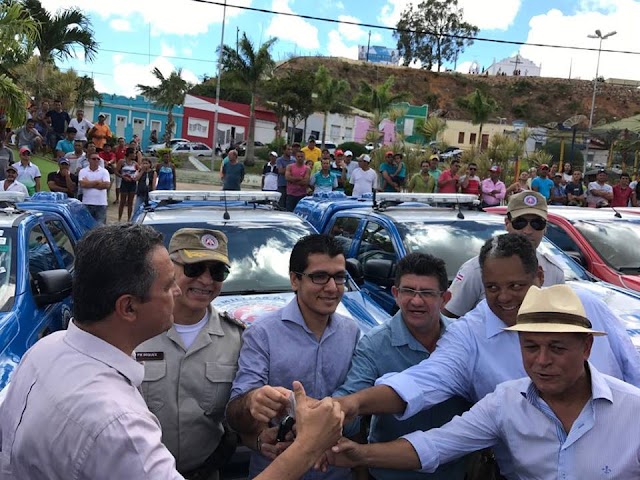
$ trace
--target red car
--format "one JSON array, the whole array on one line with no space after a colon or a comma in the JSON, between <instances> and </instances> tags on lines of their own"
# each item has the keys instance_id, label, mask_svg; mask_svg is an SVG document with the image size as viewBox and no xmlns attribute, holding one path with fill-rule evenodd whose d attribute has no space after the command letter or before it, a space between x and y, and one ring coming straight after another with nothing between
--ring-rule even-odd
<instances>
[{"instance_id":1,"label":"red car","mask_svg":"<svg viewBox=\"0 0 640 480\"><path fill-rule=\"evenodd\" d=\"M622 217L616 218L614 209L606 208L597 209L591 208L549 206L546 236L593 275L602 280L631 290L640 291L640 215L625 209L617 209ZM491 213L506 214L506 207L492 207L485 210Z\"/></svg>"}]
</instances>

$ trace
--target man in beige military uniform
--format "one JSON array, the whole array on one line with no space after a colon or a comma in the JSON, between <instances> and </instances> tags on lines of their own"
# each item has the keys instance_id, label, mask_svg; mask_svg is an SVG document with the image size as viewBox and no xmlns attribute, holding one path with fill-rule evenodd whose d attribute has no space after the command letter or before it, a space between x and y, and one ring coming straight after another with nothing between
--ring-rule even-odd
<instances>
[{"instance_id":1,"label":"man in beige military uniform","mask_svg":"<svg viewBox=\"0 0 640 480\"><path fill-rule=\"evenodd\" d=\"M176 281L182 292L175 302L174 312L174 325L167 331L141 344L136 350L136 359L144 363L145 373L141 388L142 394L151 412L157 416L162 428L162 441L175 457L178 471L188 479L218 480L218 470L212 455L220 443L224 432L223 422L225 409L236 370L241 343L242 327L224 314L219 314L211 303L219 294L230 269L226 235L216 230L185 228L174 233L169 245L169 252L174 265Z\"/></svg>"},{"instance_id":2,"label":"man in beige military uniform","mask_svg":"<svg viewBox=\"0 0 640 480\"><path fill-rule=\"evenodd\" d=\"M510 198L505 219L505 227L508 233L517 233L526 236L537 250L546 231L547 219L547 203L545 197L538 192L524 191L514 195ZM449 288L451 299L446 305L444 314L453 318L461 317L473 309L485 296L484 287L482 283L480 265L476 255L461 266ZM543 286L550 286L564 283L564 273L561 267L557 265L552 257L537 251L538 264L542 267L544 274Z\"/></svg>"}]
</instances>

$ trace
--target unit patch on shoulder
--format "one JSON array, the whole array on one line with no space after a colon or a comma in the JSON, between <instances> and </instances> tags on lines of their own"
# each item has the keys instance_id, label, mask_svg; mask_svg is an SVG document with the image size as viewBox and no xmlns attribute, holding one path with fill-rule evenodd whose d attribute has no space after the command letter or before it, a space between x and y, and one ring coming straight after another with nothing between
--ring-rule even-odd
<instances>
[{"instance_id":1,"label":"unit patch on shoulder","mask_svg":"<svg viewBox=\"0 0 640 480\"><path fill-rule=\"evenodd\" d=\"M243 330L247 328L248 326L249 325L236 318L226 312L219 312L219 317L227 322L232 324L242 329Z\"/></svg>"}]
</instances>

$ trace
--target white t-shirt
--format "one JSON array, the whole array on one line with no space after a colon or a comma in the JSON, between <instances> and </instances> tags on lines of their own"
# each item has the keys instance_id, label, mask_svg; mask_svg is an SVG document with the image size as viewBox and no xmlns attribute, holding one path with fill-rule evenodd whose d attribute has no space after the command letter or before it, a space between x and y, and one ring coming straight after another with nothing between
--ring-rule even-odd
<instances>
[{"instance_id":1,"label":"white t-shirt","mask_svg":"<svg viewBox=\"0 0 640 480\"><path fill-rule=\"evenodd\" d=\"M185 348L188 350L195 340L199 333L202 329L207 323L209 318L209 311L205 315L200 321L195 324L191 325L186 325L174 323L174 327L176 331L180 336Z\"/></svg>"},{"instance_id":2,"label":"white t-shirt","mask_svg":"<svg viewBox=\"0 0 640 480\"><path fill-rule=\"evenodd\" d=\"M277 191L278 187L277 182L278 184L278 174L276 173L268 173L264 175L264 183L263 190L268 191Z\"/></svg>"},{"instance_id":3,"label":"white t-shirt","mask_svg":"<svg viewBox=\"0 0 640 480\"><path fill-rule=\"evenodd\" d=\"M93 124L87 120L83 118L81 122L78 122L77 118L73 118L69 123L69 127L76 128L77 132L74 140L79 140L86 141L87 139L86 135L89 130L93 127Z\"/></svg>"},{"instance_id":4,"label":"white t-shirt","mask_svg":"<svg viewBox=\"0 0 640 480\"><path fill-rule=\"evenodd\" d=\"M5 190L5 181L3 180L1 181L0 182L0 191L13 191L21 192L27 195L28 195L28 191L25 185L18 181L17 180L11 183L7 189Z\"/></svg>"},{"instance_id":5,"label":"white t-shirt","mask_svg":"<svg viewBox=\"0 0 640 480\"><path fill-rule=\"evenodd\" d=\"M83 196L82 203L88 205L108 206L108 202L107 197L108 193L108 189L87 188L83 188ZM81 169L78 176L79 182L83 180L94 181L110 182L110 177L107 170L99 166L95 171L92 170L88 167Z\"/></svg>"},{"instance_id":6,"label":"white t-shirt","mask_svg":"<svg viewBox=\"0 0 640 480\"><path fill-rule=\"evenodd\" d=\"M589 193L593 190L607 192L613 194L613 189L611 185L607 184L600 185L597 181L588 183L587 202L589 206L601 204L608 204L607 200L602 197L596 196Z\"/></svg>"},{"instance_id":7,"label":"white t-shirt","mask_svg":"<svg viewBox=\"0 0 640 480\"><path fill-rule=\"evenodd\" d=\"M366 171L359 168L354 169L351 175L350 183L354 185L352 196L359 197L367 193L371 193L377 183L377 176L376 171L370 168Z\"/></svg>"}]
</instances>

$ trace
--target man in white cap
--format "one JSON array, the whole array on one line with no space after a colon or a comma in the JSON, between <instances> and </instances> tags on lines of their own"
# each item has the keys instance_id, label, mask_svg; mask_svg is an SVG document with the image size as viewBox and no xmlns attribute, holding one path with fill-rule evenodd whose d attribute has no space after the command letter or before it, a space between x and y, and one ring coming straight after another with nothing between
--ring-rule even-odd
<instances>
[{"instance_id":1,"label":"man in white cap","mask_svg":"<svg viewBox=\"0 0 640 480\"><path fill-rule=\"evenodd\" d=\"M262 191L278 191L278 167L276 161L278 156L275 151L270 151L268 162L264 165L262 175Z\"/></svg>"},{"instance_id":2,"label":"man in white cap","mask_svg":"<svg viewBox=\"0 0 640 480\"><path fill-rule=\"evenodd\" d=\"M349 180L349 181L353 186L352 196L356 197L360 197L365 194L374 192L372 191L377 188L377 175L374 169L370 168L371 157L367 154L362 154L358 159L358 168L354 169Z\"/></svg>"},{"instance_id":3,"label":"man in white cap","mask_svg":"<svg viewBox=\"0 0 640 480\"><path fill-rule=\"evenodd\" d=\"M512 479L555 478L559 479L616 478L625 479L640 478L640 439L634 419L640 408L640 389L600 372L588 361L592 348L606 333L593 329L578 295L568 286L558 285L546 289L530 288L520 308L516 323L504 330L518 333L521 358L528 377L503 383L464 414L438 429L411 433L391 442L365 445L343 440L333 450L330 461L336 465L353 467L363 465L432 472L441 464L478 449L501 444L509 446L508 453L514 468L505 478Z\"/></svg>"},{"instance_id":4,"label":"man in white cap","mask_svg":"<svg viewBox=\"0 0 640 480\"><path fill-rule=\"evenodd\" d=\"M547 220L547 201L539 192L526 191L512 196L509 202L505 219L505 229L510 233L518 233L527 237L537 250L546 232ZM461 266L450 286L451 300L447 303L444 314L452 318L461 317L474 308L485 296L485 290L482 282L479 262L477 256L470 259ZM544 273L543 287L564 283L564 273L561 267L554 263L553 258L537 251L538 262Z\"/></svg>"}]
</instances>

